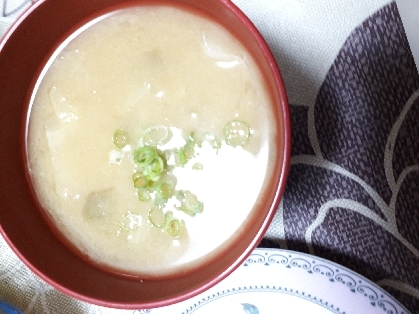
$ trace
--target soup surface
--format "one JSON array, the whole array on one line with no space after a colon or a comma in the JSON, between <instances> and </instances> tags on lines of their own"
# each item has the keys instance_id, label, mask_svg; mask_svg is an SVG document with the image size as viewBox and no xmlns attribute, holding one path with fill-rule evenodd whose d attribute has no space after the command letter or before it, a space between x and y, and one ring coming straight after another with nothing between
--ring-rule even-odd
<instances>
[{"instance_id":1,"label":"soup surface","mask_svg":"<svg viewBox=\"0 0 419 314\"><path fill-rule=\"evenodd\" d=\"M96 19L72 35L53 55L40 76L33 94L28 127L28 165L38 199L59 230L82 254L99 265L122 273L145 276L164 276L196 267L210 259L239 236L242 228L257 211L269 174L269 165L275 162L276 154L274 144L275 132L270 99L259 71L254 61L239 41L220 25L204 17L180 8L161 6L142 6L124 9Z\"/></svg>"}]
</instances>

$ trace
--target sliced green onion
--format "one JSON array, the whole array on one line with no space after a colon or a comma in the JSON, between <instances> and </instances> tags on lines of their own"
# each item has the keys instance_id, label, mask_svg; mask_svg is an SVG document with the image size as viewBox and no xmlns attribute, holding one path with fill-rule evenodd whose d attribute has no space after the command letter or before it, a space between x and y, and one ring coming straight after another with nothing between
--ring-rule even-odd
<instances>
[{"instance_id":1,"label":"sliced green onion","mask_svg":"<svg viewBox=\"0 0 419 314\"><path fill-rule=\"evenodd\" d=\"M163 229L167 232L169 236L175 238L179 237L184 226L184 221L176 218L173 218L173 215L171 211L167 211L165 215L165 219Z\"/></svg>"},{"instance_id":2,"label":"sliced green onion","mask_svg":"<svg viewBox=\"0 0 419 314\"><path fill-rule=\"evenodd\" d=\"M249 140L251 133L250 128L248 124L242 121L238 120L233 120L229 122L224 126L224 138L227 144L234 147L241 146L245 146Z\"/></svg>"},{"instance_id":3,"label":"sliced green onion","mask_svg":"<svg viewBox=\"0 0 419 314\"><path fill-rule=\"evenodd\" d=\"M179 209L189 215L193 217L197 214L202 213L203 211L204 206L203 202L198 201L195 206L187 207L180 207Z\"/></svg>"},{"instance_id":4,"label":"sliced green onion","mask_svg":"<svg viewBox=\"0 0 419 314\"><path fill-rule=\"evenodd\" d=\"M165 207L167 205L168 199L162 198L157 195L156 194L154 201L154 205L160 207Z\"/></svg>"},{"instance_id":5,"label":"sliced green onion","mask_svg":"<svg viewBox=\"0 0 419 314\"><path fill-rule=\"evenodd\" d=\"M144 173L137 171L139 172L134 173L133 178L134 187L138 189L147 187L148 183L148 182L147 178L142 174Z\"/></svg>"},{"instance_id":6,"label":"sliced green onion","mask_svg":"<svg viewBox=\"0 0 419 314\"><path fill-rule=\"evenodd\" d=\"M194 140L195 134L193 131L189 134L188 139L188 141L194 141L195 139Z\"/></svg>"},{"instance_id":7,"label":"sliced green onion","mask_svg":"<svg viewBox=\"0 0 419 314\"><path fill-rule=\"evenodd\" d=\"M166 226L166 231L171 237L176 238L180 236L181 231L183 227L183 222L177 219L172 219L169 223L167 227Z\"/></svg>"},{"instance_id":8,"label":"sliced green onion","mask_svg":"<svg viewBox=\"0 0 419 314\"><path fill-rule=\"evenodd\" d=\"M133 184L137 191L137 195L140 201L147 202L153 199L154 207L148 212L148 220L154 226L160 228L172 237L179 237L184 227L184 221L174 217L171 211L165 212L165 208L174 194L179 202L173 207L193 217L197 214L202 213L204 209L204 203L200 201L196 195L187 190L176 190L176 178L172 172L175 166L184 166L191 160L193 170L203 170L203 164L193 158L199 155L202 144L209 146L218 152L221 147L221 142L212 133L204 133L196 138L194 131L189 134L184 147L168 149L161 151L157 150L157 145L164 145L170 141L173 135L169 127L149 127L143 134L138 143L140 147L134 150L133 157L137 170L132 176ZM238 120L232 120L225 125L223 130L225 143L234 147L246 145L252 133L248 124ZM120 228L131 233L141 225L141 216L129 213L124 215L120 218ZM113 142L119 149L128 145L128 135L123 129L115 131ZM113 151L123 153L122 149Z\"/></svg>"},{"instance_id":9,"label":"sliced green onion","mask_svg":"<svg viewBox=\"0 0 419 314\"><path fill-rule=\"evenodd\" d=\"M158 184L158 180L149 180L148 183L147 187L150 189L154 189L157 185Z\"/></svg>"},{"instance_id":10,"label":"sliced green onion","mask_svg":"<svg viewBox=\"0 0 419 314\"><path fill-rule=\"evenodd\" d=\"M182 211L189 215L193 217L197 214L203 212L204 206L203 202L199 201L196 195L192 193L189 191L184 191L182 190L178 192L178 194L177 198L180 202L180 206L175 206L178 210Z\"/></svg>"},{"instance_id":11,"label":"sliced green onion","mask_svg":"<svg viewBox=\"0 0 419 314\"><path fill-rule=\"evenodd\" d=\"M203 170L203 164L199 162L198 162L196 163L192 166L193 171L194 170Z\"/></svg>"},{"instance_id":12,"label":"sliced green onion","mask_svg":"<svg viewBox=\"0 0 419 314\"><path fill-rule=\"evenodd\" d=\"M198 145L194 138L194 132L191 132L186 143L183 147L178 149L175 153L175 161L176 165L183 167L189 160L195 156L195 146L201 146L199 145Z\"/></svg>"},{"instance_id":13,"label":"sliced green onion","mask_svg":"<svg viewBox=\"0 0 419 314\"><path fill-rule=\"evenodd\" d=\"M172 197L173 193L173 190L171 186L167 183L161 183L158 187L156 191L157 191L158 196L164 199L168 199Z\"/></svg>"},{"instance_id":14,"label":"sliced green onion","mask_svg":"<svg viewBox=\"0 0 419 314\"><path fill-rule=\"evenodd\" d=\"M112 140L113 140L113 142L117 148L124 148L128 143L128 136L127 132L121 129L119 129L114 132Z\"/></svg>"},{"instance_id":15,"label":"sliced green onion","mask_svg":"<svg viewBox=\"0 0 419 314\"><path fill-rule=\"evenodd\" d=\"M169 184L172 189L174 189L176 187L177 181L177 177L171 172L166 172L166 171L162 174L161 181L162 182Z\"/></svg>"},{"instance_id":16,"label":"sliced green onion","mask_svg":"<svg viewBox=\"0 0 419 314\"><path fill-rule=\"evenodd\" d=\"M186 143L183 148L185 156L187 160L191 159L195 154L195 148L194 148L197 144L194 137L194 132L191 132Z\"/></svg>"},{"instance_id":17,"label":"sliced green onion","mask_svg":"<svg viewBox=\"0 0 419 314\"><path fill-rule=\"evenodd\" d=\"M157 150L153 148L148 146L143 146L145 147L138 148L134 153L134 160L139 166L144 167L152 163L154 159L158 156Z\"/></svg>"},{"instance_id":18,"label":"sliced green onion","mask_svg":"<svg viewBox=\"0 0 419 314\"><path fill-rule=\"evenodd\" d=\"M139 228L141 224L141 216L139 215L134 214L130 212L126 213L128 214L123 215L120 219L120 228L125 231L130 232L132 232Z\"/></svg>"},{"instance_id":19,"label":"sliced green onion","mask_svg":"<svg viewBox=\"0 0 419 314\"><path fill-rule=\"evenodd\" d=\"M137 193L137 195L140 201L145 202L150 200L151 198L150 192L146 189L139 189Z\"/></svg>"},{"instance_id":20,"label":"sliced green onion","mask_svg":"<svg viewBox=\"0 0 419 314\"><path fill-rule=\"evenodd\" d=\"M164 227L165 227L168 222L173 218L173 212L169 210L169 212L168 210L165 214Z\"/></svg>"},{"instance_id":21,"label":"sliced green onion","mask_svg":"<svg viewBox=\"0 0 419 314\"><path fill-rule=\"evenodd\" d=\"M163 211L160 207L152 207L154 208L150 209L148 216L150 223L154 226L158 228L162 228L164 225L166 217Z\"/></svg>"},{"instance_id":22,"label":"sliced green onion","mask_svg":"<svg viewBox=\"0 0 419 314\"><path fill-rule=\"evenodd\" d=\"M183 152L185 157L187 161L194 157L195 155L195 150L193 146L186 146L183 148Z\"/></svg>"},{"instance_id":23,"label":"sliced green onion","mask_svg":"<svg viewBox=\"0 0 419 314\"><path fill-rule=\"evenodd\" d=\"M152 126L154 127L147 128L144 132L142 136L141 141L142 145L147 146L151 146L164 145L170 141L173 135L171 131L168 127L164 126Z\"/></svg>"},{"instance_id":24,"label":"sliced green onion","mask_svg":"<svg viewBox=\"0 0 419 314\"><path fill-rule=\"evenodd\" d=\"M143 173L148 179L154 181L158 181L161 175L164 170L164 162L162 158L158 155L156 155L152 162L145 166Z\"/></svg>"},{"instance_id":25,"label":"sliced green onion","mask_svg":"<svg viewBox=\"0 0 419 314\"><path fill-rule=\"evenodd\" d=\"M200 201L199 201L195 208L194 212L195 214L200 213L202 213L204 209L204 203Z\"/></svg>"},{"instance_id":26,"label":"sliced green onion","mask_svg":"<svg viewBox=\"0 0 419 314\"><path fill-rule=\"evenodd\" d=\"M176 164L182 166L182 167L187 163L187 159L185 155L184 149L183 148L176 150L175 160L176 158Z\"/></svg>"},{"instance_id":27,"label":"sliced green onion","mask_svg":"<svg viewBox=\"0 0 419 314\"><path fill-rule=\"evenodd\" d=\"M206 133L204 139L212 148L217 150L217 153L221 146L221 141L218 140L214 135L210 133Z\"/></svg>"}]
</instances>

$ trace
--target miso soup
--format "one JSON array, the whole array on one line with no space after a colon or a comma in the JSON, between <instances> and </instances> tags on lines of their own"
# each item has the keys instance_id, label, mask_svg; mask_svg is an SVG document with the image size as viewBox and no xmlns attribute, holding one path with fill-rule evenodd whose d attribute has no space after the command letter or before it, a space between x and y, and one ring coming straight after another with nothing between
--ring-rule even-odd
<instances>
[{"instance_id":1,"label":"miso soup","mask_svg":"<svg viewBox=\"0 0 419 314\"><path fill-rule=\"evenodd\" d=\"M28 128L28 165L38 200L54 224L78 252L100 266L120 273L144 276L166 276L198 267L212 258L240 235L242 225L252 216L261 200L270 175L269 169L276 159L275 130L271 101L262 76L255 61L240 42L229 31L205 16L180 8L168 6L138 6L120 10L96 19L70 36L51 57L39 78L32 96Z\"/></svg>"}]
</instances>

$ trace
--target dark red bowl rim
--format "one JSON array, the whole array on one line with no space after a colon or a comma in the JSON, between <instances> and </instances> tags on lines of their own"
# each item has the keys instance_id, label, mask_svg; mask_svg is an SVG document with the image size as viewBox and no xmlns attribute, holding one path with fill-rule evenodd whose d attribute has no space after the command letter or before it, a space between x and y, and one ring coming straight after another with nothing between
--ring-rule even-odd
<instances>
[{"instance_id":1,"label":"dark red bowl rim","mask_svg":"<svg viewBox=\"0 0 419 314\"><path fill-rule=\"evenodd\" d=\"M3 226L4 218L0 212L0 231L6 241L15 253L23 262L27 267L46 282L58 290L74 298L94 304L107 307L128 309L149 308L165 306L185 300L205 291L219 282L226 277L244 262L247 257L255 248L263 237L273 218L285 189L285 184L287 179L290 159L291 141L291 130L289 110L284 84L276 63L275 59L264 39L257 29L244 13L235 5L229 0L215 0L212 2L219 2L231 14L242 23L259 47L262 52L273 78L275 88L279 98L278 106L278 110L281 114L281 131L283 132L282 145L282 149L279 154L281 158L281 165L277 167L279 171L278 175L277 188L272 198L272 203L257 232L249 243L247 247L237 259L220 273L197 287L193 287L188 291L171 297L149 302L140 302L134 301L130 302L122 301L124 302L106 300L82 294L56 281L43 271L39 270L14 243ZM17 20L6 33L0 41L0 65L1 63L1 52L8 42L13 37L16 30L21 27L28 27L24 24L27 17L32 14L35 14L43 8L43 4L52 0L39 0L31 5ZM22 126L18 126L21 131L20 139L25 138L26 119L22 118ZM4 176L0 182L1 196L4 196L3 186L5 182ZM1 102L1 111L5 110ZM25 150L22 146L21 152Z\"/></svg>"}]
</instances>

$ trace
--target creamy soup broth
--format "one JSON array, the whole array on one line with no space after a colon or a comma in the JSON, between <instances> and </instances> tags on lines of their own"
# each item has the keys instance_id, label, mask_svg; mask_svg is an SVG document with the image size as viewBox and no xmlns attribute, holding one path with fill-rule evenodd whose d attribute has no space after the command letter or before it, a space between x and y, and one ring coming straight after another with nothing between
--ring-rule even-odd
<instances>
[{"instance_id":1,"label":"creamy soup broth","mask_svg":"<svg viewBox=\"0 0 419 314\"><path fill-rule=\"evenodd\" d=\"M275 133L270 100L257 66L241 44L225 29L206 18L178 8L145 6L124 9L96 20L62 45L46 66L36 86L29 117L28 138L28 164L38 199L57 227L80 252L99 265L122 273L146 276L163 276L199 266L236 238L259 201L276 156L274 141ZM150 221L150 210L156 207L156 198L140 200L132 176L140 167L132 160L136 149L149 144L161 153L165 166L162 176L168 180L173 195L159 204L154 226ZM179 191L190 191L203 208L194 216L176 209L180 202ZM175 236L168 235L157 222L169 209L175 218L183 221L180 232ZM229 144L225 134L230 121L241 123L249 133L242 143ZM127 145L120 147L114 145L115 130L124 130ZM194 146L179 166L179 148L187 146L192 136Z\"/></svg>"}]
</instances>

